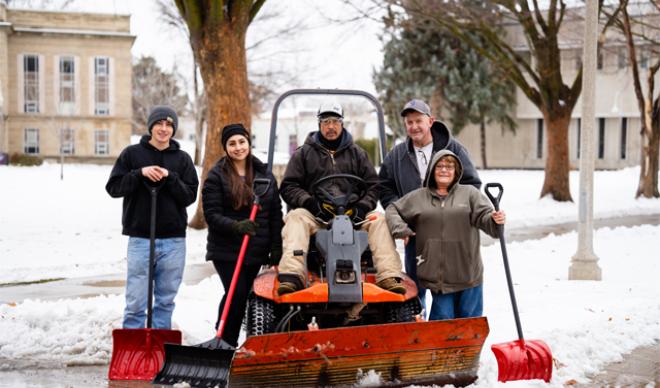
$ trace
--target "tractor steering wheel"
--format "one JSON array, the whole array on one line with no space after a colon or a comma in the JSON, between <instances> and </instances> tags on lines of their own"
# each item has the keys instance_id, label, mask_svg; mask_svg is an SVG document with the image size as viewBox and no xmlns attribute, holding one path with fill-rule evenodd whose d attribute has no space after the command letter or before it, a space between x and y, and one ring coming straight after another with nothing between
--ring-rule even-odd
<instances>
[{"instance_id":1,"label":"tractor steering wheel","mask_svg":"<svg viewBox=\"0 0 660 388\"><path fill-rule=\"evenodd\" d=\"M325 202L330 204L341 213L352 208L367 195L367 184L365 180L357 176L350 174L332 174L327 176L323 177L312 183L310 190L313 195L322 202ZM345 192L339 195L334 195L324 187L328 182L335 180L344 180L349 182L345 188Z\"/></svg>"}]
</instances>

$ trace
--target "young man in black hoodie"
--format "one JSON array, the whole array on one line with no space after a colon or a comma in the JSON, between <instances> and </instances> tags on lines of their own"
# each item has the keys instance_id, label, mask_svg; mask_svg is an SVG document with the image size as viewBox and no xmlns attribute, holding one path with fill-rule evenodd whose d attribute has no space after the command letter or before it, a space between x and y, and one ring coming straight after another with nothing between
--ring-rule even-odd
<instances>
[{"instance_id":1,"label":"young man in black hoodie","mask_svg":"<svg viewBox=\"0 0 660 388\"><path fill-rule=\"evenodd\" d=\"M150 112L147 126L149 134L142 137L140 143L126 147L116 161L106 185L106 191L114 198L123 197L122 234L129 236L127 262L126 306L124 313L123 328L144 328L146 318L150 240L151 195L148 187L158 187L154 279L154 302L152 328L170 329L175 297L181 282L185 263L186 246L185 241L187 222L186 207L194 202L199 184L196 170L190 156L180 149L179 143L172 139L177 129L178 119L173 109L166 106L155 106Z\"/></svg>"},{"instance_id":2,"label":"young man in black hoodie","mask_svg":"<svg viewBox=\"0 0 660 388\"><path fill-rule=\"evenodd\" d=\"M348 174L355 175L365 180L367 185L367 194L347 213L356 222L367 220L360 228L368 232L368 240L377 274L376 278L378 287L397 293L405 293L406 289L401 281L402 264L383 214L374 212L378 198L378 176L365 151L353 142L352 136L343 126L343 109L338 103L321 104L318 113L319 131L310 132L303 146L296 150L288 163L280 189L280 194L291 210L285 217L285 224L282 231L283 253L279 266L279 283L278 291L280 295L303 289L305 268L303 258L292 253L296 250L307 251L310 237L320 229L321 225L316 219L327 221L333 217L311 191L311 185L319 179L332 174Z\"/></svg>"},{"instance_id":3,"label":"young man in black hoodie","mask_svg":"<svg viewBox=\"0 0 660 388\"><path fill-rule=\"evenodd\" d=\"M436 121L431 112L431 108L423 101L416 98L406 103L401 112L407 134L406 140L396 145L386 156L379 172L380 184L380 200L384 209L408 193L421 187L431 158L437 151L445 149L452 151L460 160L463 167L463 174L459 183L472 185L479 189L481 185L481 181L466 149L458 140L454 139L446 125L440 121ZM406 273L417 283L420 299L424 302L426 290L420 287L416 276L417 258L415 239L413 235L409 240L405 248L405 265Z\"/></svg>"}]
</instances>

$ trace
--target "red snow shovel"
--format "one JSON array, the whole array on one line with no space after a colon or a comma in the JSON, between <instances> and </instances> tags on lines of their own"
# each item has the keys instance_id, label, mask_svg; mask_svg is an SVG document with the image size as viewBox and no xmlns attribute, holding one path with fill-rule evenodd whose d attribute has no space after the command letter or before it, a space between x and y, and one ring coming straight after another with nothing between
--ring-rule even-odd
<instances>
[{"instance_id":1,"label":"red snow shovel","mask_svg":"<svg viewBox=\"0 0 660 388\"><path fill-rule=\"evenodd\" d=\"M251 235L245 234L241 246L233 275L219 323L216 336L209 341L193 346L186 346L170 344L165 344L165 362L153 381L154 384L172 385L184 381L195 387L225 387L227 383L232 360L236 349L223 340L222 336L231 303ZM253 184L254 200L249 219L254 221L260 204L260 197L266 194L270 186L270 179L255 179Z\"/></svg>"},{"instance_id":2,"label":"red snow shovel","mask_svg":"<svg viewBox=\"0 0 660 388\"><path fill-rule=\"evenodd\" d=\"M497 360L498 366L498 381L503 382L518 380L542 379L549 383L552 375L552 355L549 347L543 340L524 340L509 267L503 225L497 225L508 286L519 339L514 341L492 345L491 348ZM502 185L498 183L488 183L485 187L485 193L494 205L495 211L499 210L499 204L503 191ZM489 188L495 188L499 190L496 198L490 193Z\"/></svg>"},{"instance_id":3,"label":"red snow shovel","mask_svg":"<svg viewBox=\"0 0 660 388\"><path fill-rule=\"evenodd\" d=\"M164 357L164 343L171 343L181 344L182 334L179 330L157 329L152 329L153 287L153 268L155 264L155 240L157 195L162 185L153 187L144 182L151 195L150 236L150 247L148 277L147 324L145 329L113 329L113 346L112 357L108 376L110 380L152 380L161 367Z\"/></svg>"}]
</instances>

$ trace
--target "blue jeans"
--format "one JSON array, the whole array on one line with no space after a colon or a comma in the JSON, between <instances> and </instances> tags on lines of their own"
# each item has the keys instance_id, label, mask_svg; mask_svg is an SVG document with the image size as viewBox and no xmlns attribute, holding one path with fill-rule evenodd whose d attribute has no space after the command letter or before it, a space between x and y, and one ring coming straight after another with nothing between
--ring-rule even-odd
<instances>
[{"instance_id":1,"label":"blue jeans","mask_svg":"<svg viewBox=\"0 0 660 388\"><path fill-rule=\"evenodd\" d=\"M483 287L480 285L475 287L452 293L444 294L432 292L432 305L429 320L441 320L459 318L477 317L482 316L483 310Z\"/></svg>"},{"instance_id":2,"label":"blue jeans","mask_svg":"<svg viewBox=\"0 0 660 388\"><path fill-rule=\"evenodd\" d=\"M170 329L172 313L175 307L174 300L182 280L186 253L185 238L167 238L155 240L154 291L154 299L152 321L152 328ZM130 237L128 243L126 297L126 306L124 312L123 328L145 328L148 291L148 275L150 240L145 238Z\"/></svg>"},{"instance_id":3,"label":"blue jeans","mask_svg":"<svg viewBox=\"0 0 660 388\"><path fill-rule=\"evenodd\" d=\"M405 247L405 258L404 262L405 266L405 270L407 274L415 283L417 287L418 291L418 295L423 309L426 309L425 305L425 301L426 289L421 287L418 280L416 270L417 265L416 252L416 240L414 236L410 237L408 244Z\"/></svg>"}]
</instances>

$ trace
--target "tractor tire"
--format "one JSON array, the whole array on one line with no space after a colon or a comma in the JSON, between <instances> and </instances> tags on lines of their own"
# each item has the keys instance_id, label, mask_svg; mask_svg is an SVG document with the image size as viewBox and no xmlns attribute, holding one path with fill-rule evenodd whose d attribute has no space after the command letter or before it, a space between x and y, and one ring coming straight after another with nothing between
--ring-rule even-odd
<instances>
[{"instance_id":1,"label":"tractor tire","mask_svg":"<svg viewBox=\"0 0 660 388\"><path fill-rule=\"evenodd\" d=\"M409 322L413 322L417 319L414 318L421 312L421 304L418 298L414 298L401 303L393 303L389 305L386 311L386 322L389 323Z\"/></svg>"},{"instance_id":2,"label":"tractor tire","mask_svg":"<svg viewBox=\"0 0 660 388\"><path fill-rule=\"evenodd\" d=\"M266 334L274 332L275 328L275 304L271 301L251 294L248 299L247 326L247 337Z\"/></svg>"}]
</instances>

